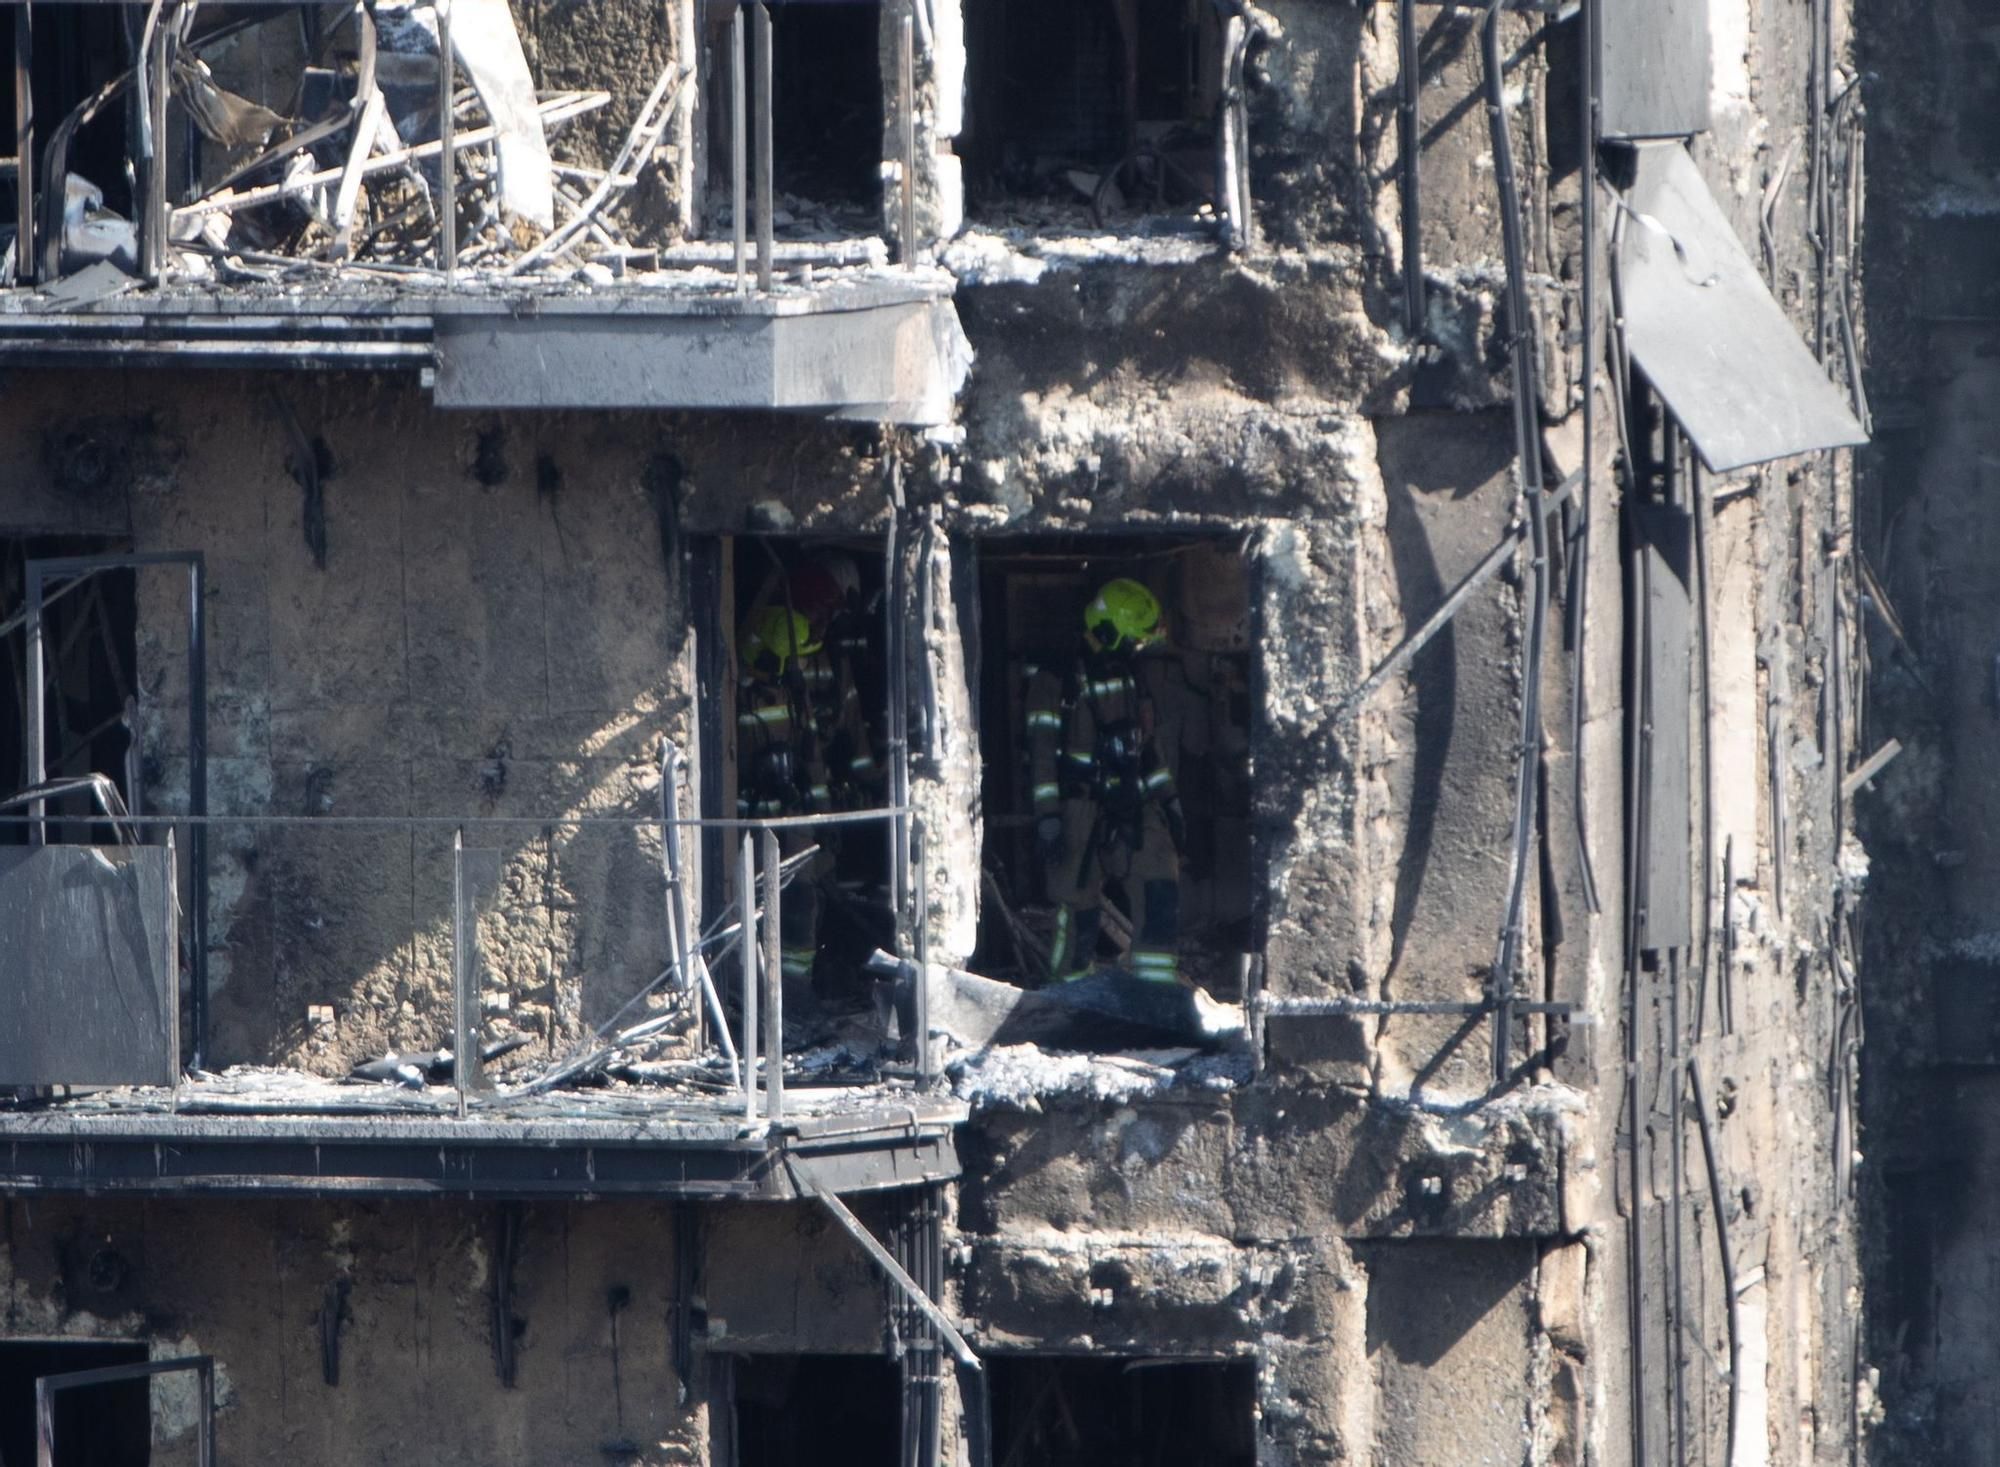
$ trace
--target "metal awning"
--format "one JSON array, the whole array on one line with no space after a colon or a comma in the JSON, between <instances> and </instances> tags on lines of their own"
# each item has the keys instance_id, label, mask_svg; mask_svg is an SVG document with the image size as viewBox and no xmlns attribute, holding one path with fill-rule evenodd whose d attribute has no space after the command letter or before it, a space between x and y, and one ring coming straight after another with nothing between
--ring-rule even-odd
<instances>
[{"instance_id":1,"label":"metal awning","mask_svg":"<svg viewBox=\"0 0 2000 1467\"><path fill-rule=\"evenodd\" d=\"M1810 451L1865 443L1868 435L1767 288L1685 149L1676 143L1640 146L1617 256L1626 342L1632 357L1682 427L1709 469L1717 473Z\"/></svg>"},{"instance_id":2,"label":"metal awning","mask_svg":"<svg viewBox=\"0 0 2000 1467\"><path fill-rule=\"evenodd\" d=\"M1615 140L1688 136L1710 127L1711 47L1707 0L1604 0L1602 17L1597 26L1600 76L1600 135Z\"/></svg>"}]
</instances>

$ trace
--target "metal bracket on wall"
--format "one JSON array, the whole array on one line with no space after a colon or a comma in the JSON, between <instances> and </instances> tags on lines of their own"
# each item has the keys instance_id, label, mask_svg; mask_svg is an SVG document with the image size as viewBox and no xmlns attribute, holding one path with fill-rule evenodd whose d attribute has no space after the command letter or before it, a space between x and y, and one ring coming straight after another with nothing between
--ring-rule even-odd
<instances>
[{"instance_id":1,"label":"metal bracket on wall","mask_svg":"<svg viewBox=\"0 0 2000 1467\"><path fill-rule=\"evenodd\" d=\"M840 1226L847 1232L922 1318L936 1330L957 1362L963 1433L972 1467L991 1467L990 1402L986 1375L981 1360L944 1310L806 1162L789 1155L784 1158L785 1169L800 1195L817 1199Z\"/></svg>"},{"instance_id":2,"label":"metal bracket on wall","mask_svg":"<svg viewBox=\"0 0 2000 1467\"><path fill-rule=\"evenodd\" d=\"M1261 996L1253 1001L1253 1016L1260 1032L1268 1018L1349 1017L1427 1015L1460 1016L1472 1021L1490 1017L1493 1024L1492 1043L1496 1080L1504 1082L1513 1071L1506 1059L1510 1052L1514 1019L1537 1014L1562 1019L1574 1027L1594 1023L1593 1016L1578 1012L1578 1006L1567 1002L1526 1001L1490 994L1482 999L1465 1001L1394 1001L1351 998L1278 998Z\"/></svg>"},{"instance_id":3,"label":"metal bracket on wall","mask_svg":"<svg viewBox=\"0 0 2000 1467\"><path fill-rule=\"evenodd\" d=\"M493 1343L496 1373L503 1387L512 1390L516 1386L517 1344L521 1323L514 1314L514 1271L518 1258L523 1212L517 1203L503 1203L499 1210L499 1244L494 1258L492 1299L491 1303Z\"/></svg>"}]
</instances>

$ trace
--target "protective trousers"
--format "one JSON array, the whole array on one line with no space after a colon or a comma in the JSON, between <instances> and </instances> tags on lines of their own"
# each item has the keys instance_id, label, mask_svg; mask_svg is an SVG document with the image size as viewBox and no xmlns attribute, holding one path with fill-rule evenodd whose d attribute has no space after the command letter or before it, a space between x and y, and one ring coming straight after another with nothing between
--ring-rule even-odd
<instances>
[{"instance_id":1,"label":"protective trousers","mask_svg":"<svg viewBox=\"0 0 2000 1467\"><path fill-rule=\"evenodd\" d=\"M821 883L830 877L835 862L832 852L822 843L817 853L783 889L779 916L782 979L788 1003L803 1003L809 995L817 953L821 904ZM779 831L781 857L790 858L814 844L819 831L813 828L786 827Z\"/></svg>"},{"instance_id":2,"label":"protective trousers","mask_svg":"<svg viewBox=\"0 0 2000 1467\"><path fill-rule=\"evenodd\" d=\"M1049 970L1057 982L1083 977L1091 968L1101 925L1105 884L1114 879L1124 890L1133 926L1131 965L1136 977L1169 983L1178 979L1179 859L1165 816L1157 803L1148 802L1118 824L1104 817L1098 803L1088 798L1064 801L1061 845L1045 871L1048 895L1058 910Z\"/></svg>"}]
</instances>

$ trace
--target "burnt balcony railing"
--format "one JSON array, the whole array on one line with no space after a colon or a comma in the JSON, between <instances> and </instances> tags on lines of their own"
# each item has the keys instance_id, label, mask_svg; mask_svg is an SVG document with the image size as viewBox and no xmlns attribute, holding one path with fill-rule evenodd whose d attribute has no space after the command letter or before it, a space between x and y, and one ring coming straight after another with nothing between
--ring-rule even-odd
<instances>
[{"instance_id":1,"label":"burnt balcony railing","mask_svg":"<svg viewBox=\"0 0 2000 1467\"><path fill-rule=\"evenodd\" d=\"M0 940L15 945L14 977L0 994L0 1086L140 1085L165 1088L167 1109L198 1103L246 1112L409 1110L466 1115L546 1114L554 1096L595 1079L649 1045L666 1045L671 1062L631 1067L669 1073L713 1110L735 1110L749 1127L776 1127L787 1118L783 917L787 887L809 876L820 832L878 832L895 860L913 841L908 806L760 819L702 818L680 814L684 768L670 745L661 763L661 810L657 816L435 817L130 815L117 805L77 813L56 807L107 782L55 783L24 792L0 816L0 831L27 832L28 845L0 846ZM383 1028L381 953L411 965L410 990L449 984L449 1033L440 1049L386 1053L353 1066L345 1082L271 1073L218 1090L193 1056L207 1053L206 1035L181 1025L180 988L202 973L191 957L199 936L180 920L181 869L198 830L219 859L235 858L290 896L231 957L232 982L252 982L245 962L268 962L326 1023L340 1004L370 1030ZM587 1002L579 972L557 985L522 956L554 946L540 897L521 898L524 873L546 858L548 882L561 862L603 878L563 897L585 929L613 932ZM921 1089L933 1079L924 984L911 985L893 1068ZM716 850L735 844L733 892L704 920L686 837L700 832ZM887 900L898 931L923 961L921 861L912 881L894 881ZM531 985L548 1011L494 1043ZM487 1061L537 1040L546 1053L496 1074ZM396 860L409 863L412 906L401 926ZM857 1084L881 1078L880 1056L856 1056ZM631 903L634 875L651 870L651 894ZM494 898L513 881L512 907Z\"/></svg>"}]
</instances>

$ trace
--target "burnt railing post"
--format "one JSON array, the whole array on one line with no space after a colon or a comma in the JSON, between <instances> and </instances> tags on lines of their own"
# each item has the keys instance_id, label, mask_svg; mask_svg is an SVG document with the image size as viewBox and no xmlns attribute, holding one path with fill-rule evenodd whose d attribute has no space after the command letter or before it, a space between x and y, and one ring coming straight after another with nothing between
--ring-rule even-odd
<instances>
[{"instance_id":1,"label":"burnt railing post","mask_svg":"<svg viewBox=\"0 0 2000 1467\"><path fill-rule=\"evenodd\" d=\"M763 916L763 1005L766 1109L766 1119L774 1124L782 1120L784 1107L783 975L782 970L782 910L779 839L775 831L767 826L760 831L765 888Z\"/></svg>"}]
</instances>

